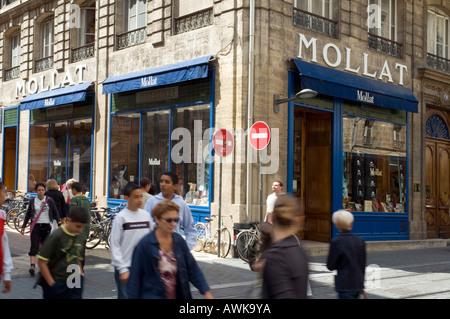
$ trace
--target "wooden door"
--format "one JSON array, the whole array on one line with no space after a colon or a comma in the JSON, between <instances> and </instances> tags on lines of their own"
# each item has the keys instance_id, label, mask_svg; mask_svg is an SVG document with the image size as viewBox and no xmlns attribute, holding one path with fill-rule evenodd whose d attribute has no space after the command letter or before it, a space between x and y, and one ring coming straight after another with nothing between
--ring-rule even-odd
<instances>
[{"instance_id":1,"label":"wooden door","mask_svg":"<svg viewBox=\"0 0 450 319\"><path fill-rule=\"evenodd\" d=\"M3 176L3 181L4 185L8 188L8 191L14 191L15 189L16 162L16 137L17 127L9 127L4 129L5 138L4 141L5 145L4 149L4 153L5 159L4 157Z\"/></svg>"},{"instance_id":2,"label":"wooden door","mask_svg":"<svg viewBox=\"0 0 450 319\"><path fill-rule=\"evenodd\" d=\"M427 139L426 144L426 211L427 233L427 238L450 238L450 142L436 141L432 139Z\"/></svg>"},{"instance_id":3,"label":"wooden door","mask_svg":"<svg viewBox=\"0 0 450 319\"><path fill-rule=\"evenodd\" d=\"M306 113L305 118L305 168L304 207L306 215L305 238L309 240L328 242L331 237L331 177L332 171L331 167L332 143L331 129L332 125L331 119L331 115L327 113Z\"/></svg>"}]
</instances>

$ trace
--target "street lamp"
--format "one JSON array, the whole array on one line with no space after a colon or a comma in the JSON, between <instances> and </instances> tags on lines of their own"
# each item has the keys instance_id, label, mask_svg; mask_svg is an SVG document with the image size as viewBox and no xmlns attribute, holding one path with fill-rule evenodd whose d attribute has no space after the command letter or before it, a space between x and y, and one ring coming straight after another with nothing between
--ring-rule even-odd
<instances>
[{"instance_id":1,"label":"street lamp","mask_svg":"<svg viewBox=\"0 0 450 319\"><path fill-rule=\"evenodd\" d=\"M280 104L292 101L299 98L303 98L303 99L316 97L318 93L316 91L309 89L303 89L294 96L295 97L284 99L280 99L278 94L274 94L273 101L273 109L274 113L278 113L279 111L279 104Z\"/></svg>"}]
</instances>

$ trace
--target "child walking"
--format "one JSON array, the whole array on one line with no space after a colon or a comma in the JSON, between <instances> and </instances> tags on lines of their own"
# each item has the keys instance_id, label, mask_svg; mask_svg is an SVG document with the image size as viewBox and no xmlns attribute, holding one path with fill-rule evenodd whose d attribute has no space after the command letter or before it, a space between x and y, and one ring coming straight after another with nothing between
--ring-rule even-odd
<instances>
[{"instance_id":1,"label":"child walking","mask_svg":"<svg viewBox=\"0 0 450 319\"><path fill-rule=\"evenodd\" d=\"M43 244L37 256L39 266L43 279L40 284L43 286L43 299L82 299L83 280L84 276L81 265L84 237L80 234L88 223L90 216L84 207L76 207L70 211L66 223L53 232ZM69 280L74 278L74 282Z\"/></svg>"},{"instance_id":2,"label":"child walking","mask_svg":"<svg viewBox=\"0 0 450 319\"><path fill-rule=\"evenodd\" d=\"M124 189L124 196L127 203L127 207L120 211L118 215L114 217L111 233L110 245L112 256L112 264L115 269L115 278L118 289L118 299L127 299L127 283L129 278L132 255L135 247L143 237L151 231L151 215L142 209L143 200L142 189L136 183L128 183Z\"/></svg>"}]
</instances>

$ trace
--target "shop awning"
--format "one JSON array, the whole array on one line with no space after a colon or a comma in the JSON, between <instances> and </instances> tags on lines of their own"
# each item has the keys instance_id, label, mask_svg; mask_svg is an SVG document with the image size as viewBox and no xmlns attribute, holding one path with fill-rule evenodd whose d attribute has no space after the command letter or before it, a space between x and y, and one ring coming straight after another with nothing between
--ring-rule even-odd
<instances>
[{"instance_id":1,"label":"shop awning","mask_svg":"<svg viewBox=\"0 0 450 319\"><path fill-rule=\"evenodd\" d=\"M26 97L21 101L20 106L20 111L44 108L84 101L86 97L86 90L90 87L93 82L88 82L80 84L56 89L42 92L30 95Z\"/></svg>"},{"instance_id":2,"label":"shop awning","mask_svg":"<svg viewBox=\"0 0 450 319\"><path fill-rule=\"evenodd\" d=\"M409 88L372 79L345 72L303 61L297 59L293 59L300 73L302 89L306 88L314 90L322 94L363 103L371 105L417 113L418 111L418 102L413 93Z\"/></svg>"},{"instance_id":3,"label":"shop awning","mask_svg":"<svg viewBox=\"0 0 450 319\"><path fill-rule=\"evenodd\" d=\"M115 93L142 89L187 81L196 79L205 78L208 76L208 63L212 56L204 57L175 64L155 68L143 71L136 72L128 74L111 77L107 79L103 82L103 94Z\"/></svg>"}]
</instances>

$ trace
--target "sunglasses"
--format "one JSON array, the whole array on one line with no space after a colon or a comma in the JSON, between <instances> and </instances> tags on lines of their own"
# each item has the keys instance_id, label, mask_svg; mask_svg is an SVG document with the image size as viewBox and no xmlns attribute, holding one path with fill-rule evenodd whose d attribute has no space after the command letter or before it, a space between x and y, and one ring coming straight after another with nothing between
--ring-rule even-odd
<instances>
[{"instance_id":1,"label":"sunglasses","mask_svg":"<svg viewBox=\"0 0 450 319\"><path fill-rule=\"evenodd\" d=\"M180 219L178 218L167 218L162 220L167 221L165 222L169 223L173 222L178 223Z\"/></svg>"}]
</instances>

